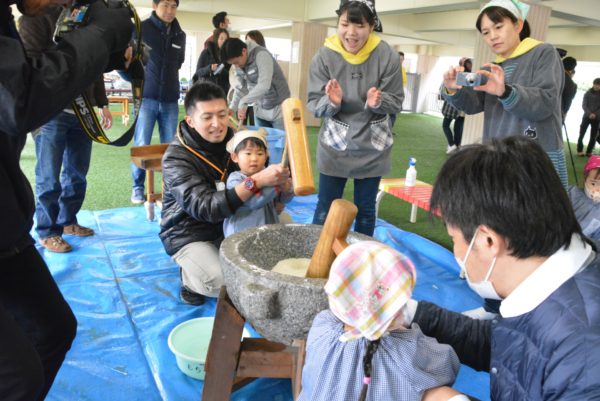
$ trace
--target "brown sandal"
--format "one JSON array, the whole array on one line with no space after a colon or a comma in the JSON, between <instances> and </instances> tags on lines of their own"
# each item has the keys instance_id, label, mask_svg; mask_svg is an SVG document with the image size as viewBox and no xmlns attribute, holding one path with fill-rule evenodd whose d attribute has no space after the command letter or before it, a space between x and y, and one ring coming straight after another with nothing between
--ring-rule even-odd
<instances>
[{"instance_id":1,"label":"brown sandal","mask_svg":"<svg viewBox=\"0 0 600 401\"><path fill-rule=\"evenodd\" d=\"M583 157L584 157L584 153L582 152L577 152L578 156Z\"/></svg>"}]
</instances>

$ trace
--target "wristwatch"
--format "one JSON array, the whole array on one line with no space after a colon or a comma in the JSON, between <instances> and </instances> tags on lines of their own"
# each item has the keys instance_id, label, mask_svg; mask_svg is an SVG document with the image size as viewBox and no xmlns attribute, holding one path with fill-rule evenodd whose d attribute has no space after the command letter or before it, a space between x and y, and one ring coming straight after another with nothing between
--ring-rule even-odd
<instances>
[{"instance_id":1,"label":"wristwatch","mask_svg":"<svg viewBox=\"0 0 600 401\"><path fill-rule=\"evenodd\" d=\"M247 177L243 182L246 189L255 194L255 195L259 195L259 190L256 184L255 180L250 177Z\"/></svg>"}]
</instances>

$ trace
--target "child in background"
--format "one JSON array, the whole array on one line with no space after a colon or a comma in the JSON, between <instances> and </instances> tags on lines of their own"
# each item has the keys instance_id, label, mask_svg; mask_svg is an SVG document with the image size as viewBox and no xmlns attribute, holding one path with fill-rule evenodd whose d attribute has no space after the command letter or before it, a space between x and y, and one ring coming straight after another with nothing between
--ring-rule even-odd
<instances>
[{"instance_id":1,"label":"child in background","mask_svg":"<svg viewBox=\"0 0 600 401\"><path fill-rule=\"evenodd\" d=\"M365 241L354 244L345 249L334 261L325 289L328 296L330 309L319 313L314 320L307 339L306 358L302 378L302 391L297 401L434 400L462 401L470 399L447 386L453 385L460 368L459 359L450 346L439 344L435 339L424 336L416 323L409 330L403 327L404 318L416 281L416 271L410 259L389 246L376 242Z\"/></svg>"},{"instance_id":2,"label":"child in background","mask_svg":"<svg viewBox=\"0 0 600 401\"><path fill-rule=\"evenodd\" d=\"M285 187L264 187L242 206L237 210L235 214L224 221L223 229L225 238L242 230L267 224L277 224L281 222L286 223L294 223L288 213L282 213L279 217L273 202L278 201L285 203L290 203L294 195L292 184L288 182ZM226 150L231 153L232 161L239 165L241 171L231 173L227 181L227 188L231 189L243 182L251 182L252 175L263 170L267 162L268 156L268 145L265 137L268 133L263 129L256 131L242 131L236 134L227 144Z\"/></svg>"},{"instance_id":3,"label":"child in background","mask_svg":"<svg viewBox=\"0 0 600 401\"><path fill-rule=\"evenodd\" d=\"M600 156L592 156L588 161L584 169L584 176L583 181L584 185L583 189L575 185L568 187L568 193L576 217L581 226L584 235L595 240L600 240Z\"/></svg>"}]
</instances>

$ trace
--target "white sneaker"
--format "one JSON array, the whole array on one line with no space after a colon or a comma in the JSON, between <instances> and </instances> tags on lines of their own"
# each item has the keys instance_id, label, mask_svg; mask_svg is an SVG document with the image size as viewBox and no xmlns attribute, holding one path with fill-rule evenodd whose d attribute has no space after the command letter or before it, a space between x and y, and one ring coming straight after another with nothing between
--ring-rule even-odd
<instances>
[{"instance_id":1,"label":"white sneaker","mask_svg":"<svg viewBox=\"0 0 600 401\"><path fill-rule=\"evenodd\" d=\"M499 315L497 314L489 312L488 312L482 307L476 309L463 312L462 313L463 315L479 320L492 320Z\"/></svg>"},{"instance_id":2,"label":"white sneaker","mask_svg":"<svg viewBox=\"0 0 600 401\"><path fill-rule=\"evenodd\" d=\"M451 154L455 152L457 150L457 146L455 145L451 145L453 146L448 146L447 148L447 152L445 153L450 154Z\"/></svg>"}]
</instances>

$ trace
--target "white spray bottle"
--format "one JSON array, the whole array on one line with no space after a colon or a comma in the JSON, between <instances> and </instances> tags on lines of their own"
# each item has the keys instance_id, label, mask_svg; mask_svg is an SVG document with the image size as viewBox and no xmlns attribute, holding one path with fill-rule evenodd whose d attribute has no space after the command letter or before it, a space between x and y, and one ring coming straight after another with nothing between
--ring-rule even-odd
<instances>
[{"instance_id":1,"label":"white spray bottle","mask_svg":"<svg viewBox=\"0 0 600 401\"><path fill-rule=\"evenodd\" d=\"M416 183L417 173L417 171L415 167L416 162L416 158L410 158L409 161L409 167L406 174L405 186L408 187L414 187Z\"/></svg>"}]
</instances>

